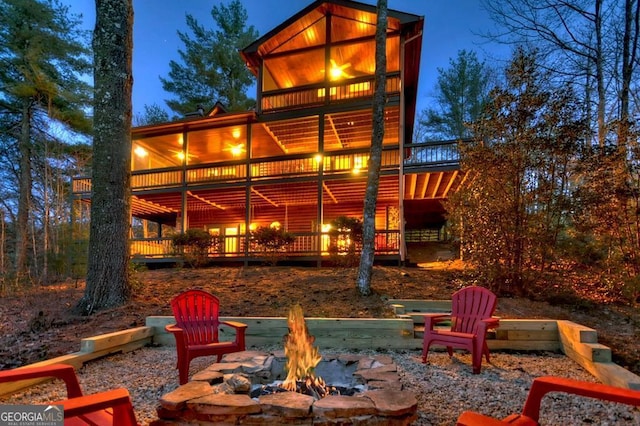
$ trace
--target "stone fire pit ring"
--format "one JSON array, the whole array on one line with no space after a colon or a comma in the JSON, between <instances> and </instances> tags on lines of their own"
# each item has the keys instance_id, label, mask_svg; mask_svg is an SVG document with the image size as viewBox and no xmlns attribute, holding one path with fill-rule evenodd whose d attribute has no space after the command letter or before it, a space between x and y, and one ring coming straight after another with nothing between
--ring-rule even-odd
<instances>
[{"instance_id":1,"label":"stone fire pit ring","mask_svg":"<svg viewBox=\"0 0 640 426\"><path fill-rule=\"evenodd\" d=\"M271 393L252 398L250 394L258 388L284 379L286 358L283 351L268 352L246 351L224 355L221 363L215 363L192 377L190 382L161 397L157 411L159 419L152 422L151 426L190 425L272 425L276 424L297 425L326 425L343 424L366 425L408 425L415 421L417 414L417 401L414 393L403 390L396 365L390 356L343 355L325 356L316 368L316 375L323 378L328 385L358 388L362 390L352 396L332 395L316 400L311 396L293 392Z\"/></svg>"}]
</instances>

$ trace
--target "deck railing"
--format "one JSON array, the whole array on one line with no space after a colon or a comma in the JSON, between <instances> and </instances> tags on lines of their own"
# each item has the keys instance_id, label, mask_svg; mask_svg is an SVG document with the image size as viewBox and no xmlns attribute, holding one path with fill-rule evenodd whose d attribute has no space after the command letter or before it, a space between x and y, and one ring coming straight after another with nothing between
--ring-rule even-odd
<instances>
[{"instance_id":1,"label":"deck railing","mask_svg":"<svg viewBox=\"0 0 640 426\"><path fill-rule=\"evenodd\" d=\"M454 168L459 166L460 156L458 147L459 141L444 141L442 142L430 142L409 144L405 145L405 154L404 165L406 169L410 169L414 167L419 168L424 168L447 167Z\"/></svg>"},{"instance_id":2,"label":"deck railing","mask_svg":"<svg viewBox=\"0 0 640 426\"><path fill-rule=\"evenodd\" d=\"M261 106L263 112L273 112L284 109L289 109L323 105L361 98L365 99L373 97L374 89L374 76L350 79L339 83L334 82L327 88L319 84L314 85L274 91L268 92L263 92ZM397 73L388 75L386 81L386 94L400 93L401 83L400 77Z\"/></svg>"},{"instance_id":3,"label":"deck railing","mask_svg":"<svg viewBox=\"0 0 640 426\"><path fill-rule=\"evenodd\" d=\"M139 261L145 259L154 260L166 258L170 259L181 258L180 252L173 245L171 236L160 238L135 238L130 240L131 256ZM307 233L294 233L295 240L281 255L288 257L306 257L329 256L330 235L323 233L305 232ZM259 259L265 257L265 253L254 244L250 242L247 250L245 250L246 242L246 235L222 236L219 244L209 250L209 258L235 258L246 257L254 259ZM389 230L391 231L376 231L375 238L375 249L377 255L395 255L399 253L399 231Z\"/></svg>"},{"instance_id":4,"label":"deck railing","mask_svg":"<svg viewBox=\"0 0 640 426\"><path fill-rule=\"evenodd\" d=\"M369 156L369 149L360 149L343 152L326 153L322 159L313 154L291 158L283 157L268 159L250 160L250 178L254 181L263 181L271 179L281 179L312 176L318 174L320 164L323 164L323 173L327 175L348 172L358 169L366 170ZM132 172L132 190L139 190L178 187L183 184L183 176L186 176L187 184L195 184L221 182L229 183L247 181L247 166L245 160L222 163L192 166L188 166L185 174L183 169L179 168ZM446 142L413 144L405 145L404 157L404 165L406 172L421 172L445 168L450 169L458 168L460 160L457 141L444 141ZM399 166L399 150L392 146L385 146L382 153L382 169L393 169ZM91 179L87 177L73 178L73 194L85 194L91 192Z\"/></svg>"}]
</instances>

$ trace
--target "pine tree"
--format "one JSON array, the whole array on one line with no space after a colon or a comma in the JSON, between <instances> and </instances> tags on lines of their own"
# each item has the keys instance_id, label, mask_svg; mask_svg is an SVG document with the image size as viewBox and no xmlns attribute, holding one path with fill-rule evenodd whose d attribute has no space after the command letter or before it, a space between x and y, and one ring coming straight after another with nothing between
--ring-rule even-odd
<instances>
[{"instance_id":1,"label":"pine tree","mask_svg":"<svg viewBox=\"0 0 640 426\"><path fill-rule=\"evenodd\" d=\"M9 167L18 184L17 201L17 212L14 217L15 229L15 270L19 278L28 272L28 249L30 238L30 226L34 165L36 160L35 143L49 138L48 127L53 119L69 129L87 133L90 129L90 122L85 112L90 100L90 87L81 77L90 70L85 35L79 29L80 17L68 14L69 7L63 5L56 0L5 0L0 3L0 58L2 62L0 69L0 108L4 114L2 143L10 159Z\"/></svg>"},{"instance_id":2,"label":"pine tree","mask_svg":"<svg viewBox=\"0 0 640 426\"><path fill-rule=\"evenodd\" d=\"M92 175L91 219L87 278L85 291L75 310L82 314L88 315L98 310L123 305L132 294L128 275L129 257L129 238L131 202L130 173L132 105L131 101L132 85L132 51L133 11L132 0L101 0L96 3L96 23L93 42L94 54L94 82L95 86L94 119L95 133L93 146L94 156Z\"/></svg>"},{"instance_id":3,"label":"pine tree","mask_svg":"<svg viewBox=\"0 0 640 426\"><path fill-rule=\"evenodd\" d=\"M465 138L471 137L471 123L478 118L487 100L489 89L489 71L485 63L479 61L474 51L460 50L456 59L450 60L448 69L438 68L439 74L435 91L435 107L425 109L422 113L419 123L431 140Z\"/></svg>"},{"instance_id":4,"label":"pine tree","mask_svg":"<svg viewBox=\"0 0 640 426\"><path fill-rule=\"evenodd\" d=\"M246 96L246 91L255 81L239 54L239 50L245 47L258 38L258 33L253 26L246 27L247 13L239 0L232 0L228 6L221 4L212 8L211 15L218 28L214 31L204 27L189 13L186 17L186 23L192 35L178 30L179 39L185 44L184 50L179 50L181 63L172 60L169 64L170 68L168 78L160 78L164 90L175 95L177 99L171 99L166 101L171 110L182 116L197 110L199 105L210 106L219 101L230 111L245 111L255 106L255 100Z\"/></svg>"}]
</instances>

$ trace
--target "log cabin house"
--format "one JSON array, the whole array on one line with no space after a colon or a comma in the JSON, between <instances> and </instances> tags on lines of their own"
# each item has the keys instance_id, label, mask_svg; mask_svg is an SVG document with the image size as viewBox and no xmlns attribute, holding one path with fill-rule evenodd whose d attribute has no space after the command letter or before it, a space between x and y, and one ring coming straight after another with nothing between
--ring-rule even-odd
<instances>
[{"instance_id":1,"label":"log cabin house","mask_svg":"<svg viewBox=\"0 0 640 426\"><path fill-rule=\"evenodd\" d=\"M257 226L280 226L297 237L285 255L290 259L322 263L328 254L328 228L331 221L341 216L361 218L367 178L367 163L372 134L372 100L374 91L376 6L346 0L317 0L239 52L257 79L256 109L244 112L227 112L219 103L209 111L172 122L134 128L132 132L132 227L131 256L139 262L177 261L171 235L196 227L219 236L222 242L209 251L211 260L245 262L261 259L251 241L249 232ZM422 42L423 17L390 9L388 13L385 127L376 220L376 259L407 262L407 242L438 236L444 222L442 200L465 179L460 172L455 140L429 144L412 142ZM79 205L90 203L91 183L89 176L74 179L74 199Z\"/></svg>"}]
</instances>

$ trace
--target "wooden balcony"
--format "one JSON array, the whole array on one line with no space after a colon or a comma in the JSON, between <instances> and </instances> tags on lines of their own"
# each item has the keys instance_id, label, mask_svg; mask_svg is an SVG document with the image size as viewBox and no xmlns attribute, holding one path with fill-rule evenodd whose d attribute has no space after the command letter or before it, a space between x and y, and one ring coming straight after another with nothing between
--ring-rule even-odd
<instances>
[{"instance_id":1,"label":"wooden balcony","mask_svg":"<svg viewBox=\"0 0 640 426\"><path fill-rule=\"evenodd\" d=\"M323 106L361 99L372 99L374 90L374 76L350 79L339 83L332 83L328 88L321 85L313 85L262 93L261 100L261 112L266 113L318 106ZM399 73L387 75L386 86L386 94L391 95L400 95L401 83Z\"/></svg>"},{"instance_id":2,"label":"wooden balcony","mask_svg":"<svg viewBox=\"0 0 640 426\"><path fill-rule=\"evenodd\" d=\"M328 176L352 173L356 169L365 171L369 156L369 149L340 151L340 153L328 154L321 158L314 155L300 155L274 158L263 160L251 160L248 169L246 161L240 161L194 166L188 166L185 170L178 168L138 171L132 172L132 191L141 190L179 188L185 183L190 186L207 183L231 183L244 182L249 178L253 181L264 183L270 180L278 180L290 178L312 177L318 175L321 163L323 175ZM454 171L459 169L459 156L456 140L437 143L405 145L404 174L444 171ZM399 168L399 150L394 147L387 147L382 151L382 170L393 170ZM87 177L73 178L73 193L78 195L91 193L91 179Z\"/></svg>"}]
</instances>

